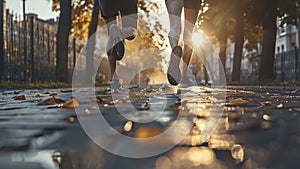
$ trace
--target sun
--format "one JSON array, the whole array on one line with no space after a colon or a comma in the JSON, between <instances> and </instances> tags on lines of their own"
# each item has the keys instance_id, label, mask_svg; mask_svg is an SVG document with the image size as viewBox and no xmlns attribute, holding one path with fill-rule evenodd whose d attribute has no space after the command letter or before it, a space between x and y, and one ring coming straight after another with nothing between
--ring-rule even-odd
<instances>
[{"instance_id":1,"label":"sun","mask_svg":"<svg viewBox=\"0 0 300 169\"><path fill-rule=\"evenodd\" d=\"M192 36L193 46L195 47L199 47L205 40L204 34L202 30L196 30L198 31L194 31Z\"/></svg>"}]
</instances>

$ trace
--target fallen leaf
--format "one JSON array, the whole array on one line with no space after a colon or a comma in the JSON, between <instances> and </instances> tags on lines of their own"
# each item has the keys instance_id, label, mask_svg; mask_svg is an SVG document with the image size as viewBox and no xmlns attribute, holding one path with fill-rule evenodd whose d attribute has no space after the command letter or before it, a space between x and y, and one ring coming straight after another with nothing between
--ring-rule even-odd
<instances>
[{"instance_id":1,"label":"fallen leaf","mask_svg":"<svg viewBox=\"0 0 300 169\"><path fill-rule=\"evenodd\" d=\"M26 100L26 99L25 95L20 95L18 96L14 96L13 99L16 100Z\"/></svg>"},{"instance_id":2,"label":"fallen leaf","mask_svg":"<svg viewBox=\"0 0 300 169\"><path fill-rule=\"evenodd\" d=\"M97 102L99 103L103 102L103 99L98 96L95 98L93 98L89 99L93 102Z\"/></svg>"},{"instance_id":3,"label":"fallen leaf","mask_svg":"<svg viewBox=\"0 0 300 169\"><path fill-rule=\"evenodd\" d=\"M57 94L57 92L54 92L50 93L50 96L56 96Z\"/></svg>"},{"instance_id":4,"label":"fallen leaf","mask_svg":"<svg viewBox=\"0 0 300 169\"><path fill-rule=\"evenodd\" d=\"M56 103L54 98L49 98L45 100L43 100L37 103L39 104L36 105L54 105Z\"/></svg>"},{"instance_id":5,"label":"fallen leaf","mask_svg":"<svg viewBox=\"0 0 300 169\"><path fill-rule=\"evenodd\" d=\"M272 104L272 102L270 101L265 101L267 102L262 102L262 105L267 106L273 105Z\"/></svg>"},{"instance_id":6,"label":"fallen leaf","mask_svg":"<svg viewBox=\"0 0 300 169\"><path fill-rule=\"evenodd\" d=\"M73 92L75 90L69 89L70 90L65 90L61 89L60 92L65 93Z\"/></svg>"},{"instance_id":7,"label":"fallen leaf","mask_svg":"<svg viewBox=\"0 0 300 169\"><path fill-rule=\"evenodd\" d=\"M62 108L77 108L79 106L79 102L74 98L72 98L72 99L62 105Z\"/></svg>"},{"instance_id":8,"label":"fallen leaf","mask_svg":"<svg viewBox=\"0 0 300 169\"><path fill-rule=\"evenodd\" d=\"M212 91L206 90L202 93L212 93Z\"/></svg>"},{"instance_id":9,"label":"fallen leaf","mask_svg":"<svg viewBox=\"0 0 300 169\"><path fill-rule=\"evenodd\" d=\"M248 102L248 101L245 100L241 98L236 98L238 99L229 100L228 103L233 104L244 104Z\"/></svg>"},{"instance_id":10,"label":"fallen leaf","mask_svg":"<svg viewBox=\"0 0 300 169\"><path fill-rule=\"evenodd\" d=\"M96 99L97 102L103 102L104 101L101 97L97 96Z\"/></svg>"},{"instance_id":11,"label":"fallen leaf","mask_svg":"<svg viewBox=\"0 0 300 169\"><path fill-rule=\"evenodd\" d=\"M298 93L300 90L300 89L297 89L290 92L293 94Z\"/></svg>"},{"instance_id":12,"label":"fallen leaf","mask_svg":"<svg viewBox=\"0 0 300 169\"><path fill-rule=\"evenodd\" d=\"M58 98L52 97L55 99L55 103L59 104L67 102L63 100Z\"/></svg>"},{"instance_id":13,"label":"fallen leaf","mask_svg":"<svg viewBox=\"0 0 300 169\"><path fill-rule=\"evenodd\" d=\"M36 97L44 97L43 94L39 93L36 95L34 96Z\"/></svg>"}]
</instances>

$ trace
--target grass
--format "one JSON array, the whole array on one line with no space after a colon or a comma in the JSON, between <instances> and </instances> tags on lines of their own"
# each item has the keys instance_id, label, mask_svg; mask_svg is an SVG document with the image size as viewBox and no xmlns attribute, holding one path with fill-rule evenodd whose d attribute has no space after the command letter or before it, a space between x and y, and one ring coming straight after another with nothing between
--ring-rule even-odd
<instances>
[{"instance_id":1,"label":"grass","mask_svg":"<svg viewBox=\"0 0 300 169\"><path fill-rule=\"evenodd\" d=\"M1 81L0 84L0 88L3 89L25 89L42 88L59 88L68 87L72 87L72 84L63 82L38 82L32 83L34 82L28 83L23 83L9 82Z\"/></svg>"},{"instance_id":2,"label":"grass","mask_svg":"<svg viewBox=\"0 0 300 169\"><path fill-rule=\"evenodd\" d=\"M58 82L46 82L26 83L22 83L10 82L0 81L0 89L28 89L47 88L65 88L72 87L72 83ZM285 82L265 81L261 81L255 80L253 81L233 82L229 82L228 81L227 86L300 86L300 82L298 81ZM96 83L95 86L107 86L110 84L108 83Z\"/></svg>"},{"instance_id":3,"label":"grass","mask_svg":"<svg viewBox=\"0 0 300 169\"><path fill-rule=\"evenodd\" d=\"M252 80L254 81L250 81L234 82L228 82L227 85L234 86L284 86L282 87L287 86L300 86L300 82L298 81L282 82L271 81L265 80L267 81Z\"/></svg>"},{"instance_id":4,"label":"grass","mask_svg":"<svg viewBox=\"0 0 300 169\"><path fill-rule=\"evenodd\" d=\"M29 89L46 88L67 88L72 87L72 83L60 82L38 82L32 83L34 82L28 83L22 83L12 82L0 81L0 89ZM107 83L96 83L95 86L107 86L109 85L108 81ZM81 86L85 86L84 84Z\"/></svg>"}]
</instances>

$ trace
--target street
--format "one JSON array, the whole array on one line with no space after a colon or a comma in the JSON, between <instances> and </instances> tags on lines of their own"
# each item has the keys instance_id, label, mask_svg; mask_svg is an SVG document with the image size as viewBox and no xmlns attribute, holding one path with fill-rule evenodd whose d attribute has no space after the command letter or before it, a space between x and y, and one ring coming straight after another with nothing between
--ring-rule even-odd
<instances>
[{"instance_id":1,"label":"street","mask_svg":"<svg viewBox=\"0 0 300 169\"><path fill-rule=\"evenodd\" d=\"M184 89L162 85L147 86L129 86L127 95L121 92L114 94L103 87L96 87L92 89L79 88L73 89L43 89L21 90L2 90L0 94L0 128L1 132L0 145L0 169L11 169L28 168L61 169L111 169L115 168L146 169L181 169L200 168L223 169L251 169L255 168L290 169L296 169L300 164L298 152L300 151L300 87L237 87L229 86L225 89L219 89L203 86ZM159 139L155 142L145 145L141 142L133 142L134 147L128 147L127 142L123 142L115 133L132 138L145 138L159 135L170 128L177 120L184 120L192 122L190 129L177 144L163 151L168 141L167 139ZM102 128L98 128L100 134L97 141L87 130L89 126L82 127L85 123L97 128L99 113L111 127L109 131L101 124ZM185 128L185 123L181 121L171 136L170 140L175 140ZM145 155L145 158L128 158L132 155ZM160 147L161 153L155 154L156 146ZM112 153L123 153L123 157ZM104 143L104 147L97 146ZM218 112L220 108L225 111ZM50 102L53 97L55 102ZM130 150L133 152L123 152Z\"/></svg>"}]
</instances>

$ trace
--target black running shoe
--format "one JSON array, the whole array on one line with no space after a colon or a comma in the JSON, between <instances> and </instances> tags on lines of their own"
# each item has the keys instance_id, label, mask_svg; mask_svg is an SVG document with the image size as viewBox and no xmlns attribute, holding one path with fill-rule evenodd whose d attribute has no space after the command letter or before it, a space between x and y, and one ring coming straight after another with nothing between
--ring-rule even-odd
<instances>
[{"instance_id":1,"label":"black running shoe","mask_svg":"<svg viewBox=\"0 0 300 169\"><path fill-rule=\"evenodd\" d=\"M117 25L113 24L110 27L110 33L113 39L112 55L113 55L116 60L121 60L123 58L125 51L124 42L120 28Z\"/></svg>"},{"instance_id":2,"label":"black running shoe","mask_svg":"<svg viewBox=\"0 0 300 169\"><path fill-rule=\"evenodd\" d=\"M171 56L168 69L167 72L167 76L168 80L171 85L178 85L181 79L181 73L179 67L180 62L182 53L182 48L179 46L175 46L172 50Z\"/></svg>"}]
</instances>

